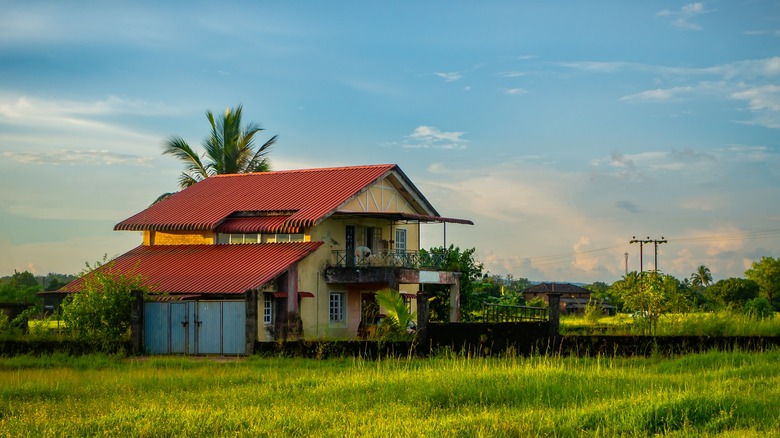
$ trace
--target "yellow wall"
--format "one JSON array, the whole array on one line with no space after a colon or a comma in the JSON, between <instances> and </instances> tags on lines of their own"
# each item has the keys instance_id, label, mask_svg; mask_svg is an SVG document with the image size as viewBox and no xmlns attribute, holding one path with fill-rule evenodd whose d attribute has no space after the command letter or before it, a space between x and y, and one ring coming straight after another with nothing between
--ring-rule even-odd
<instances>
[{"instance_id":1,"label":"yellow wall","mask_svg":"<svg viewBox=\"0 0 780 438\"><path fill-rule=\"evenodd\" d=\"M214 233L210 231L194 232L173 232L151 231L144 231L144 245L189 245L214 244Z\"/></svg>"},{"instance_id":2,"label":"yellow wall","mask_svg":"<svg viewBox=\"0 0 780 438\"><path fill-rule=\"evenodd\" d=\"M302 298L300 302L300 313L304 326L305 338L356 338L360 317L360 293L374 291L368 286L354 285L348 290L346 285L327 285L321 273L335 261L332 251L345 249L346 225L373 227L383 226L382 235L385 240L389 235L390 227L387 221L367 219L353 220L348 218L327 220L311 230L311 240L326 242L319 249L299 263L299 290L314 293L315 298ZM329 324L329 296L331 291L347 293L347 324ZM409 224L401 226L407 228L408 250L417 250L417 224ZM419 287L415 284L404 284L399 286L402 293L416 293ZM416 311L416 301L412 299L412 311Z\"/></svg>"}]
</instances>

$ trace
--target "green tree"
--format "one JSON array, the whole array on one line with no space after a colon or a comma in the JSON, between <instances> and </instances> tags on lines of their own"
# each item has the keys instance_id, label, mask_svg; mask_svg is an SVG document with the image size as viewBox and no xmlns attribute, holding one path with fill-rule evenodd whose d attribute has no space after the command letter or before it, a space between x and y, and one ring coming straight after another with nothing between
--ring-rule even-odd
<instances>
[{"instance_id":1,"label":"green tree","mask_svg":"<svg viewBox=\"0 0 780 438\"><path fill-rule=\"evenodd\" d=\"M7 283L0 285L0 302L27 303L36 303L40 301L36 293L40 291L40 285L34 275L27 271L19 272L14 270L14 273L10 278Z\"/></svg>"},{"instance_id":2,"label":"green tree","mask_svg":"<svg viewBox=\"0 0 780 438\"><path fill-rule=\"evenodd\" d=\"M656 272L644 272L640 274L632 272L613 285L614 291L620 295L624 308L647 320L647 329L653 331L661 314L668 312L682 312L690 309L690 303L682 289L681 283L673 276Z\"/></svg>"},{"instance_id":3,"label":"green tree","mask_svg":"<svg viewBox=\"0 0 780 438\"><path fill-rule=\"evenodd\" d=\"M744 272L747 279L755 281L759 286L760 290L760 294L768 299L770 305L775 305L774 299L780 292L780 258L762 257L760 261L752 263L752 267Z\"/></svg>"},{"instance_id":4,"label":"green tree","mask_svg":"<svg viewBox=\"0 0 780 438\"><path fill-rule=\"evenodd\" d=\"M712 283L713 279L709 268L703 265L700 265L695 272L691 274L690 278L690 282L693 287L698 288L704 288L708 286Z\"/></svg>"},{"instance_id":5,"label":"green tree","mask_svg":"<svg viewBox=\"0 0 780 438\"><path fill-rule=\"evenodd\" d=\"M717 282L706 289L705 295L711 307L718 308L736 310L744 308L746 302L759 296L759 285L753 280L738 278L729 278Z\"/></svg>"},{"instance_id":6,"label":"green tree","mask_svg":"<svg viewBox=\"0 0 780 438\"><path fill-rule=\"evenodd\" d=\"M242 128L242 104L234 108L228 108L220 118L215 118L211 111L207 111L206 115L211 128L211 133L201 142L205 152L201 157L182 137L176 136L170 137L164 144L163 154L173 156L185 164L185 169L179 177L179 184L182 189L186 188L212 175L261 172L270 171L270 162L268 156L271 146L277 141L277 136L273 136L260 147L255 149L254 139L257 133L263 130L259 125L253 122ZM166 194L157 199L159 200L171 194Z\"/></svg>"},{"instance_id":7,"label":"green tree","mask_svg":"<svg viewBox=\"0 0 780 438\"><path fill-rule=\"evenodd\" d=\"M132 291L137 290L147 292L142 275L119 270L112 261L104 264L98 263L93 267L87 265L87 269L83 275L83 283L80 291L72 293L62 304L62 318L68 328L75 336L101 343L110 343L122 340L129 334L132 297Z\"/></svg>"},{"instance_id":8,"label":"green tree","mask_svg":"<svg viewBox=\"0 0 780 438\"><path fill-rule=\"evenodd\" d=\"M428 250L421 250L421 258L431 258L435 255L443 255L442 270L459 272L460 290L460 315L462 321L473 321L479 317L482 306L488 295L478 286L483 276L483 264L474 259L475 248L463 250L451 244L449 248L439 247ZM448 319L450 306L449 297L449 287L445 285L425 285L425 292L431 295L432 299L430 303L431 319L441 321Z\"/></svg>"}]
</instances>

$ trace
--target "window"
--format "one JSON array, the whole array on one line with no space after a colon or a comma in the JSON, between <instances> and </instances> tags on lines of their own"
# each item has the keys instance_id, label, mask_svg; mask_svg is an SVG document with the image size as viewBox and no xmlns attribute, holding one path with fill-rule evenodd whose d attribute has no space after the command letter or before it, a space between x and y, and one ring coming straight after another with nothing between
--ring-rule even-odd
<instances>
[{"instance_id":1,"label":"window","mask_svg":"<svg viewBox=\"0 0 780 438\"><path fill-rule=\"evenodd\" d=\"M271 294L265 294L264 297L263 320L264 324L273 324L273 308L274 300Z\"/></svg>"},{"instance_id":2,"label":"window","mask_svg":"<svg viewBox=\"0 0 780 438\"><path fill-rule=\"evenodd\" d=\"M340 292L331 292L329 300L329 321L332 323L341 322L345 320L345 304L344 293Z\"/></svg>"},{"instance_id":3,"label":"window","mask_svg":"<svg viewBox=\"0 0 780 438\"><path fill-rule=\"evenodd\" d=\"M262 234L262 243L273 243L296 242L304 242L304 234L299 233L297 234Z\"/></svg>"},{"instance_id":4,"label":"window","mask_svg":"<svg viewBox=\"0 0 780 438\"><path fill-rule=\"evenodd\" d=\"M407 247L407 230L402 228L395 229L395 246L396 252L402 253L406 251Z\"/></svg>"},{"instance_id":5,"label":"window","mask_svg":"<svg viewBox=\"0 0 780 438\"><path fill-rule=\"evenodd\" d=\"M253 243L257 243L259 239L259 235L257 233L247 234L235 234L237 233L229 234L221 233L217 235L217 244L232 244Z\"/></svg>"},{"instance_id":6,"label":"window","mask_svg":"<svg viewBox=\"0 0 780 438\"><path fill-rule=\"evenodd\" d=\"M285 234L268 234L246 233L245 234L237 233L228 234L226 233L217 234L217 244L236 244L259 243L303 242L305 238L303 233Z\"/></svg>"}]
</instances>

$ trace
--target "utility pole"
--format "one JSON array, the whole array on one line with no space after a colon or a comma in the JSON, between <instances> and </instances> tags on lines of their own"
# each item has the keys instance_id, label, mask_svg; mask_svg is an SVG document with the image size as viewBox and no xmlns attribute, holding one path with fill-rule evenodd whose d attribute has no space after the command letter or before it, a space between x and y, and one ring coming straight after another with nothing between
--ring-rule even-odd
<instances>
[{"instance_id":1,"label":"utility pole","mask_svg":"<svg viewBox=\"0 0 780 438\"><path fill-rule=\"evenodd\" d=\"M654 270L657 273L658 259L657 260L658 253L658 245L660 244L667 243L667 240L662 236L660 240L658 239L651 239L649 236L645 239L638 239L634 235L632 239L629 244L640 243L640 274L644 273L643 272L643 245L647 243L653 243L655 251Z\"/></svg>"}]
</instances>

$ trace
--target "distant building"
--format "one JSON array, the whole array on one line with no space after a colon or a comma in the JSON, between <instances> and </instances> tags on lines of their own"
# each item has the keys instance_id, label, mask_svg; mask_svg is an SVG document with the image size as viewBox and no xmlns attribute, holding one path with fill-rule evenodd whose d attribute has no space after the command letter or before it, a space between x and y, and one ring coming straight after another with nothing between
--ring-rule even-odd
<instances>
[{"instance_id":1,"label":"distant building","mask_svg":"<svg viewBox=\"0 0 780 438\"><path fill-rule=\"evenodd\" d=\"M561 294L560 303L560 309L562 314L580 314L584 313L585 307L592 299L590 290L568 283L540 283L524 290L523 295L526 302L538 298L542 298L547 303L549 303L547 294L553 292ZM612 315L616 313L616 307L602 301L597 301L597 304L603 309L605 314Z\"/></svg>"}]
</instances>

